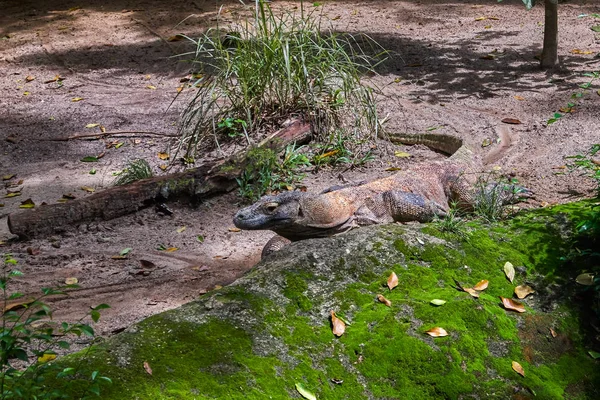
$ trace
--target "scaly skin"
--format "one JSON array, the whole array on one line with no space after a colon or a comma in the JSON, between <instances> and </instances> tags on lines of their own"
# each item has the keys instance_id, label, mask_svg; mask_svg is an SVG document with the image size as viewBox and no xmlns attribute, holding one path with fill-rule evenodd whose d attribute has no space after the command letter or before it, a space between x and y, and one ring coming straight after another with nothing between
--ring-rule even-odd
<instances>
[{"instance_id":1,"label":"scaly skin","mask_svg":"<svg viewBox=\"0 0 600 400\"><path fill-rule=\"evenodd\" d=\"M330 188L320 193L294 192L284 192L274 196L265 196L254 204L239 211L234 218L234 224L241 229L254 230L268 229L291 241L328 236L347 231L353 227L397 221L403 222L412 221L426 222L431 220L436 216L445 216L452 202L456 202L462 209L472 209L474 202L474 185L481 168L479 160L467 146L459 139L448 135L427 134L423 135L398 135L390 137L390 141L408 144L422 144L451 155L447 160L433 162L384 178L365 183ZM262 254L269 253L269 246L278 249L284 241L276 239L270 241Z\"/></svg>"}]
</instances>

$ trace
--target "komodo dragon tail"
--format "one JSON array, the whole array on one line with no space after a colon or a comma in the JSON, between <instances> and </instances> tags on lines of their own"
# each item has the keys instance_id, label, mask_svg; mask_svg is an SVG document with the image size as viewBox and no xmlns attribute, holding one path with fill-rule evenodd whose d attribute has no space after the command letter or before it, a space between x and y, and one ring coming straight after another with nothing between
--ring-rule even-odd
<instances>
[{"instance_id":1,"label":"komodo dragon tail","mask_svg":"<svg viewBox=\"0 0 600 400\"><path fill-rule=\"evenodd\" d=\"M414 135L406 134L391 134L388 139L393 143L399 143L409 145L422 144L430 148L444 153L450 155L450 158L454 160L472 162L473 154L472 150L466 145L464 144L462 139L454 136L443 134L418 134Z\"/></svg>"}]
</instances>

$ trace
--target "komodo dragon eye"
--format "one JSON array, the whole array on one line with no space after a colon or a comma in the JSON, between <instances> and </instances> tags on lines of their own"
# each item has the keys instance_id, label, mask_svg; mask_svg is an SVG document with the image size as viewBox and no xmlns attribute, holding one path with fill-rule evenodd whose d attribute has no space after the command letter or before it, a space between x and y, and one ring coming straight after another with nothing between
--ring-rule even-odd
<instances>
[{"instance_id":1,"label":"komodo dragon eye","mask_svg":"<svg viewBox=\"0 0 600 400\"><path fill-rule=\"evenodd\" d=\"M270 203L268 203L265 205L265 209L270 212L273 212L278 208L279 204L274 202Z\"/></svg>"}]
</instances>

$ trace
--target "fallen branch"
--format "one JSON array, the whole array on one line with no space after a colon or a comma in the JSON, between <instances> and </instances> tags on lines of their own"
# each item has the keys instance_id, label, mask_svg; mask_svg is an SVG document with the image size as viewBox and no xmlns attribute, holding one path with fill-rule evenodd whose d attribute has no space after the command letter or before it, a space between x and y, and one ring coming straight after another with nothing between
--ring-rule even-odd
<instances>
[{"instance_id":1,"label":"fallen branch","mask_svg":"<svg viewBox=\"0 0 600 400\"><path fill-rule=\"evenodd\" d=\"M71 140L89 138L93 138L100 139L108 136L123 135L148 135L152 136L173 137L178 137L181 135L175 134L170 134L157 132L143 131L115 131L111 132L107 132L83 134L74 135L63 137L48 139L41 139L47 141L67 141Z\"/></svg>"},{"instance_id":2,"label":"fallen branch","mask_svg":"<svg viewBox=\"0 0 600 400\"><path fill-rule=\"evenodd\" d=\"M40 206L34 209L24 210L10 214L8 218L8 225L11 232L22 238L30 238L36 236L63 232L67 226L95 220L108 220L135 212L152 204L157 200L162 201L184 195L198 200L233 190L237 185L236 178L240 176L248 160L247 150L221 161L178 173L145 179L128 185L113 187L87 197L64 203ZM305 143L310 140L312 133L311 125L298 120L269 136L258 144L258 147L269 148L279 152L291 143Z\"/></svg>"}]
</instances>

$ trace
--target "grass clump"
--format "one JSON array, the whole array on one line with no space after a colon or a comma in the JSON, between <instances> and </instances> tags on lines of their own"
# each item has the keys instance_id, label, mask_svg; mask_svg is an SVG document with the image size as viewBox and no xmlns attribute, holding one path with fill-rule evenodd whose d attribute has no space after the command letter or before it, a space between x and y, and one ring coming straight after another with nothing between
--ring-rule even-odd
<instances>
[{"instance_id":1,"label":"grass clump","mask_svg":"<svg viewBox=\"0 0 600 400\"><path fill-rule=\"evenodd\" d=\"M523 199L530 196L530 191L518 185L517 179L508 179L501 177L494 173L481 176L475 186L475 193L474 212L476 216L480 217L489 222L495 222L506 218L512 215L516 210L509 205L517 203Z\"/></svg>"},{"instance_id":2,"label":"grass clump","mask_svg":"<svg viewBox=\"0 0 600 400\"><path fill-rule=\"evenodd\" d=\"M142 159L137 159L128 163L126 167L122 170L114 181L114 185L118 186L132 183L139 180L149 178L153 176L152 170L149 164L146 160Z\"/></svg>"},{"instance_id":3,"label":"grass clump","mask_svg":"<svg viewBox=\"0 0 600 400\"><path fill-rule=\"evenodd\" d=\"M43 288L40 297L26 299L23 293L16 292L8 293L9 281L23 274L15 268L17 261L7 254L0 254L3 264L0 285L3 307L0 330L0 400L17 399L60 399L71 398L72 393L78 393L77 398L92 398L100 395L101 384L111 383L110 378L100 375L98 371L94 371L88 376L82 376L78 368L71 367L63 368L53 363L58 349L67 349L71 346L64 338L74 335L94 337L94 329L82 320L89 316L95 323L100 319L100 310L110 307L104 303L93 308L85 316L75 323L53 323L52 318L52 309L43 301L50 296L65 295L67 289L77 288L77 285L68 285L62 288Z\"/></svg>"},{"instance_id":4,"label":"grass clump","mask_svg":"<svg viewBox=\"0 0 600 400\"><path fill-rule=\"evenodd\" d=\"M219 26L209 29L197 40L191 39L196 47L195 51L182 56L192 56L198 71L194 76L199 77L193 85L199 88L183 114L182 135L179 149L191 155L200 143L213 139L218 148L219 142L227 137L244 136L250 142L249 134L274 126L291 116L301 117L310 121L317 134L325 137L345 121L351 124L356 135L367 132L377 136L378 121L372 89L363 85L360 79L362 73L372 71L378 56L369 56L365 51L368 46L371 53L383 53L378 45L368 37L337 33L331 30L321 31L320 17L306 12L301 1L298 11L276 15L270 7L261 0L256 2L255 19L231 27L226 31Z\"/></svg>"}]
</instances>

